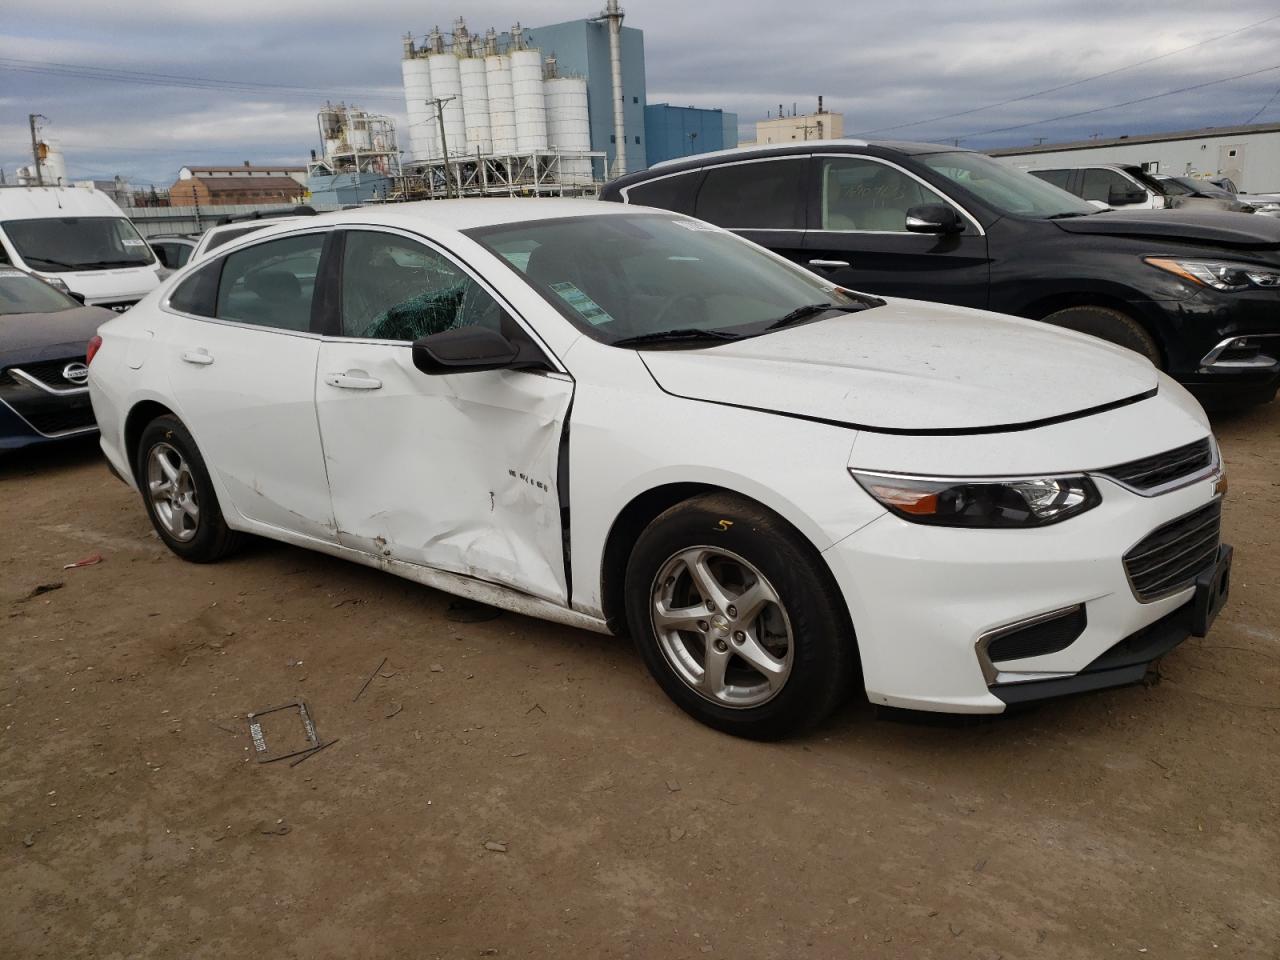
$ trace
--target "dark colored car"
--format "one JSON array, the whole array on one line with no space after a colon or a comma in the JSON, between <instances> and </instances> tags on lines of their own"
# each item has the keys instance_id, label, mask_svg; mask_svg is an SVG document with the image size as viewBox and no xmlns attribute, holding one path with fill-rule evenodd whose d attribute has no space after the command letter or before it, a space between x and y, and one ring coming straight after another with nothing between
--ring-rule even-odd
<instances>
[{"instance_id":1,"label":"dark colored car","mask_svg":"<svg viewBox=\"0 0 1280 960\"><path fill-rule=\"evenodd\" d=\"M1273 399L1280 378L1280 221L1246 214L1171 210L1106 212L1054 186L979 153L930 144L844 140L745 148L671 161L606 184L601 199L654 206L688 214L732 230L853 290L969 306L1035 319L1098 336L1142 353L1195 392L1206 405L1239 406Z\"/></svg>"},{"instance_id":2,"label":"dark colored car","mask_svg":"<svg viewBox=\"0 0 1280 960\"><path fill-rule=\"evenodd\" d=\"M86 350L98 327L116 315L110 310L85 305L40 279L22 271L0 268L0 452L90 434L97 430L88 392Z\"/></svg>"}]
</instances>

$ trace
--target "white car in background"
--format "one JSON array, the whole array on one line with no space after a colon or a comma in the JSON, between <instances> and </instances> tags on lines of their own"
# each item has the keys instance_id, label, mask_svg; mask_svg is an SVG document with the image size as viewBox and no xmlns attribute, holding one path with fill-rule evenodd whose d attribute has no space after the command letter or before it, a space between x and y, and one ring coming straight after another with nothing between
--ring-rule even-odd
<instances>
[{"instance_id":1,"label":"white car in background","mask_svg":"<svg viewBox=\"0 0 1280 960\"><path fill-rule=\"evenodd\" d=\"M213 250L231 241L276 224L291 222L300 214L287 214L279 216L254 216L218 224L209 228L198 238L189 257L189 261L199 260Z\"/></svg>"},{"instance_id":2,"label":"white car in background","mask_svg":"<svg viewBox=\"0 0 1280 960\"><path fill-rule=\"evenodd\" d=\"M272 225L193 262L154 297L104 326L91 352L90 391L107 458L138 491L161 539L183 559L216 561L250 533L333 554L490 604L592 630L630 633L657 682L687 712L716 728L756 738L780 737L823 719L858 679L874 704L937 711L998 714L1012 704L1132 682L1189 634L1203 635L1226 596L1231 552L1219 539L1222 476L1218 450L1199 405L1142 357L1087 336L980 311L907 300L885 301L842 289L733 234L676 213L588 201L481 199L367 208Z\"/></svg>"}]
</instances>

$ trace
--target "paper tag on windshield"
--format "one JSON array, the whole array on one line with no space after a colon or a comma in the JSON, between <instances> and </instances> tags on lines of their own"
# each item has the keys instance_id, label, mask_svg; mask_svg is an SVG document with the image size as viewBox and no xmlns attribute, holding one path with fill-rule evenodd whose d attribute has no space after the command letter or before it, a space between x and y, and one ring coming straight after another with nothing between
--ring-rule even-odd
<instances>
[{"instance_id":1,"label":"paper tag on windshield","mask_svg":"<svg viewBox=\"0 0 1280 960\"><path fill-rule=\"evenodd\" d=\"M550 284L550 287L588 322L596 326L612 322L613 318L603 309L572 283L562 282Z\"/></svg>"},{"instance_id":2,"label":"paper tag on windshield","mask_svg":"<svg viewBox=\"0 0 1280 960\"><path fill-rule=\"evenodd\" d=\"M144 240L138 239L132 239L126 238L122 240L122 244L127 247L141 247L146 245Z\"/></svg>"}]
</instances>

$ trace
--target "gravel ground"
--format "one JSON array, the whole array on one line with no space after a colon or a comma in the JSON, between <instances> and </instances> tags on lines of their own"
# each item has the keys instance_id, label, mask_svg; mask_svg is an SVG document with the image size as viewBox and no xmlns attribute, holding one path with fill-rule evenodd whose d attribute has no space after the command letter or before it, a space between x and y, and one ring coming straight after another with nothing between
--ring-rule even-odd
<instances>
[{"instance_id":1,"label":"gravel ground","mask_svg":"<svg viewBox=\"0 0 1280 960\"><path fill-rule=\"evenodd\" d=\"M964 726L879 722L866 704L852 704L812 737L771 746L734 740L693 723L666 700L625 643L509 614L479 624L451 620L450 597L368 569L266 542L216 567L181 563L152 536L140 504L86 444L0 460L0 957L215 958L243 955L321 958L603 957L1156 958L1280 958L1280 405L1216 421L1231 475L1224 535L1237 548L1232 600L1207 640L1190 639L1162 662L1160 683L1074 698L1017 716ZM246 714L300 697L310 705L321 739L336 743L297 766L253 763ZM282 714L267 719L268 743L286 745L291 728ZM97 553L101 563L64 571L62 565ZM58 582L62 587L25 600L34 587Z\"/></svg>"}]
</instances>

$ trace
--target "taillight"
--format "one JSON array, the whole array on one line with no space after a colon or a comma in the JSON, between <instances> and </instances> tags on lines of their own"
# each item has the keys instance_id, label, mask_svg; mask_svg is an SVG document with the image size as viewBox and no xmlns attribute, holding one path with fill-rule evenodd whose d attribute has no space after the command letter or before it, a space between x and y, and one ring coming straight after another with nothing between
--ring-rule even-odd
<instances>
[{"instance_id":1,"label":"taillight","mask_svg":"<svg viewBox=\"0 0 1280 960\"><path fill-rule=\"evenodd\" d=\"M103 342L101 336L95 335L88 341L85 360L86 366L90 365Z\"/></svg>"}]
</instances>

